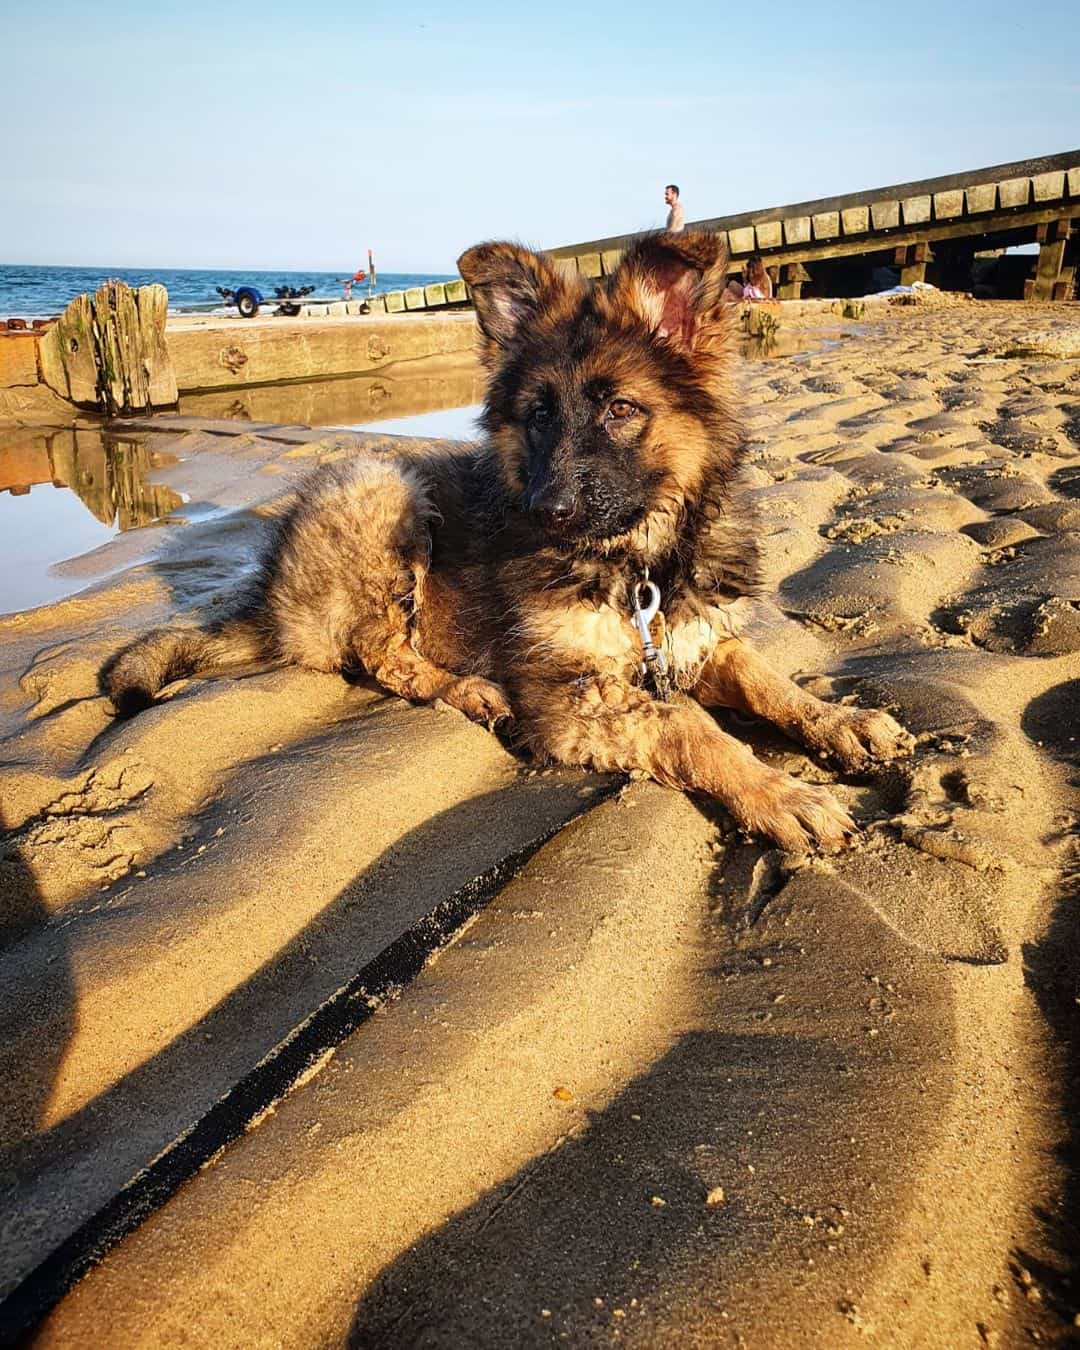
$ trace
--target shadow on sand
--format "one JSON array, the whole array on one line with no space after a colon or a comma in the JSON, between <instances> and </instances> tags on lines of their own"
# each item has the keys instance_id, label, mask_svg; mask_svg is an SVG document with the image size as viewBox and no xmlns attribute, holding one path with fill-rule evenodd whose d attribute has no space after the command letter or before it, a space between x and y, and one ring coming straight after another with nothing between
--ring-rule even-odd
<instances>
[{"instance_id":1,"label":"shadow on sand","mask_svg":"<svg viewBox=\"0 0 1080 1350\"><path fill-rule=\"evenodd\" d=\"M63 941L54 948L52 960L35 983L32 996L36 1007L45 1011L51 1029L46 1043L36 1045L33 1057L24 1057L6 1070L0 1101L0 1177L7 1171L13 1152L37 1131L75 1023L75 989ZM6 846L2 837L6 821L0 811L0 951L6 960L18 960L15 949L31 932L49 919L32 872L16 846ZM0 1002L0 1042L11 1041L27 1010L14 989L7 987ZM9 1241L12 1235L10 1227L5 1229Z\"/></svg>"},{"instance_id":2,"label":"shadow on sand","mask_svg":"<svg viewBox=\"0 0 1080 1350\"><path fill-rule=\"evenodd\" d=\"M42 943L42 911L26 873L19 916L32 968L19 983L36 989L28 1025L17 1006L10 1013L19 1043L6 1046L3 1081L16 1085L5 1115L5 1153L0 1162L8 1258L38 1248L33 1260L8 1260L21 1271L0 1307L0 1343L12 1329L29 1327L97 1260L283 1092L327 1047L337 1044L372 1014L369 999L412 979L428 955L490 898L547 835L587 805L570 786L531 781L521 786L535 801L535 836L509 841L492 823L512 787L466 800L408 832L371 863L268 961L170 1044L50 1130L40 1130L41 1111L75 1025L74 989L52 927ZM119 924L115 972L137 958L144 942L161 943L161 924L184 923L184 910L143 914L133 911L79 917L64 935L72 951L84 940L109 943L108 926ZM223 812L251 791L252 762L240 766L216 809ZM267 823L256 810L235 845L257 851ZM147 861L152 877L143 884L167 885L174 857ZM302 760L319 750L308 741L292 746ZM357 947L372 957L358 970ZM549 792L559 802L542 806L538 797ZM192 896L192 919L203 900Z\"/></svg>"},{"instance_id":3,"label":"shadow on sand","mask_svg":"<svg viewBox=\"0 0 1080 1350\"><path fill-rule=\"evenodd\" d=\"M604 1344L623 1337L645 1344L678 1344L689 1326L731 1338L731 1344L752 1344L765 1326L777 1345L800 1340L800 1318L839 1326L853 1268L867 1284L866 1268L886 1255L910 1203L912 1179L937 1126L949 1088L948 1075L935 1068L947 1060L953 1025L950 994L934 963L920 959L844 888L810 877L731 951L729 936L715 932L714 969L702 971L698 1024L575 1134L420 1240L384 1270L357 1305L347 1344L354 1350ZM896 989L887 1038L867 1038L867 1006L884 989ZM705 1203L715 1187L723 1188L722 1204Z\"/></svg>"},{"instance_id":4,"label":"shadow on sand","mask_svg":"<svg viewBox=\"0 0 1080 1350\"><path fill-rule=\"evenodd\" d=\"M1051 922L1042 940L1023 947L1025 978L1058 1046L1064 1132L1055 1152L1061 1171L1061 1189L1054 1208L1037 1208L1035 1214L1053 1255L1045 1259L1020 1249L1015 1253L1017 1261L1034 1276L1048 1303L1070 1328L1080 1307L1080 1025L1077 1018L1080 995L1080 929L1077 918L1080 899L1080 834L1072 839L1071 864L1061 886ZM1028 704L1021 726L1027 735L1064 764L1069 785L1080 786L1080 680L1072 680L1054 687Z\"/></svg>"}]
</instances>

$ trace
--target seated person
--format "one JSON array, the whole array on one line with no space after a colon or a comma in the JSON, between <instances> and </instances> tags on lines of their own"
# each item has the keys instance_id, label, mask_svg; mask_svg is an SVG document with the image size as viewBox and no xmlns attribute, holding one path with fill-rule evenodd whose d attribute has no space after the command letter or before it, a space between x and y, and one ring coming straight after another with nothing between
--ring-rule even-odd
<instances>
[{"instance_id":1,"label":"seated person","mask_svg":"<svg viewBox=\"0 0 1080 1350\"><path fill-rule=\"evenodd\" d=\"M744 265L742 282L734 280L729 281L723 297L733 301L753 301L770 300L773 296L772 281L759 255L751 255Z\"/></svg>"}]
</instances>

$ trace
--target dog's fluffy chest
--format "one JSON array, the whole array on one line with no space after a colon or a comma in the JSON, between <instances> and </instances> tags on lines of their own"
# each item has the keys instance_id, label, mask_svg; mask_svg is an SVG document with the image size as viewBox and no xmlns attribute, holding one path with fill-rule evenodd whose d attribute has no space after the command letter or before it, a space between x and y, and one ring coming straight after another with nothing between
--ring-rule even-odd
<instances>
[{"instance_id":1,"label":"dog's fluffy chest","mask_svg":"<svg viewBox=\"0 0 1080 1350\"><path fill-rule=\"evenodd\" d=\"M543 659L543 653L575 655L578 666L634 680L640 669L644 650L629 604L613 599L595 603L543 606L530 610L524 624L524 655L532 660ZM690 605L674 600L668 613L663 610L654 618L650 629L654 642L663 650L674 685L685 690L693 687L718 643L735 635L743 618L744 600L728 605Z\"/></svg>"}]
</instances>

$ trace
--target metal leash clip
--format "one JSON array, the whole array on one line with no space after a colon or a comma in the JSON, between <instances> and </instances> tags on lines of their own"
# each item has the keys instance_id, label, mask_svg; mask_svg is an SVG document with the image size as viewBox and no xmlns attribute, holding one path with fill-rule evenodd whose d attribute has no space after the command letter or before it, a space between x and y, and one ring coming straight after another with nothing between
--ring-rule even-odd
<instances>
[{"instance_id":1,"label":"metal leash clip","mask_svg":"<svg viewBox=\"0 0 1080 1350\"><path fill-rule=\"evenodd\" d=\"M664 701L670 698L670 686L667 662L664 652L655 645L649 627L660 610L661 597L659 587L647 578L635 584L632 591L632 620L642 640L644 657L640 671L651 683L657 697Z\"/></svg>"}]
</instances>

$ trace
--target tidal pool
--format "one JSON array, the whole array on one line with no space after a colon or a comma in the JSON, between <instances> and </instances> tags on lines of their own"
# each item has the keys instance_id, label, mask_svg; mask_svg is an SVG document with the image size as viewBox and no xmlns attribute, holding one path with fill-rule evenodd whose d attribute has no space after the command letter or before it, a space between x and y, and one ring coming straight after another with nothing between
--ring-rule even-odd
<instances>
[{"instance_id":1,"label":"tidal pool","mask_svg":"<svg viewBox=\"0 0 1080 1350\"><path fill-rule=\"evenodd\" d=\"M153 553L156 542L152 525L175 518L186 497L153 478L154 471L178 462L177 457L159 450L163 435L141 436L104 423L73 428L0 428L0 614L28 609L73 594L112 569L110 560L74 563L123 532L147 529L146 549L126 550L122 565ZM276 426L313 426L427 438L475 440L486 375L476 359L458 356L402 363L362 376L184 395L179 411L210 426L224 422L250 424L255 433ZM750 359L798 358L821 347L830 335L795 333L770 342L743 342L743 354ZM155 420L159 433L169 432L168 415ZM230 437L220 436L222 450L228 453Z\"/></svg>"},{"instance_id":2,"label":"tidal pool","mask_svg":"<svg viewBox=\"0 0 1080 1350\"><path fill-rule=\"evenodd\" d=\"M0 613L10 613L53 601L81 588L88 579L59 573L56 566L98 548L123 531L143 528L163 519L183 504L183 498L169 487L150 481L150 471L176 461L132 437L115 434L104 428L46 429L24 427L0 430Z\"/></svg>"}]
</instances>

